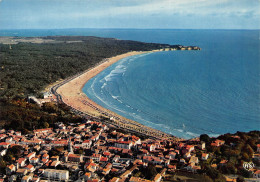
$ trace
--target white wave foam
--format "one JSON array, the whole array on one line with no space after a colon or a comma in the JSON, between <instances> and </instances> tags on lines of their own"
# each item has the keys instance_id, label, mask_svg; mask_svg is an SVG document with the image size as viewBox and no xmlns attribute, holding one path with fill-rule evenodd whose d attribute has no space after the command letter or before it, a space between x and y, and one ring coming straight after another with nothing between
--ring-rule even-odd
<instances>
[{"instance_id":1,"label":"white wave foam","mask_svg":"<svg viewBox=\"0 0 260 182\"><path fill-rule=\"evenodd\" d=\"M122 104L123 102L120 100L118 99L116 100Z\"/></svg>"},{"instance_id":2,"label":"white wave foam","mask_svg":"<svg viewBox=\"0 0 260 182\"><path fill-rule=\"evenodd\" d=\"M119 65L117 65L108 75L104 77L104 80L102 78L101 82L102 82L105 80L106 82L111 81L114 79L112 78L119 76L119 75L123 75L126 70L126 66L125 66L121 64Z\"/></svg>"},{"instance_id":3,"label":"white wave foam","mask_svg":"<svg viewBox=\"0 0 260 182\"><path fill-rule=\"evenodd\" d=\"M117 99L121 97L119 96L115 96L111 95L113 99L114 99L121 103L122 104L124 103L119 99Z\"/></svg>"},{"instance_id":4,"label":"white wave foam","mask_svg":"<svg viewBox=\"0 0 260 182\"><path fill-rule=\"evenodd\" d=\"M92 86L94 83L93 81L93 84L91 85L92 93L93 91L94 96L104 104L108 107L106 108L112 108L109 110L114 110L112 109L119 111L119 112L127 114L128 113L124 111L117 108L110 103L106 102L105 100L98 96L94 90L93 86ZM119 96L114 96L115 98Z\"/></svg>"},{"instance_id":5,"label":"white wave foam","mask_svg":"<svg viewBox=\"0 0 260 182\"><path fill-rule=\"evenodd\" d=\"M104 89L107 84L108 83L103 83L103 86L102 84L101 89Z\"/></svg>"},{"instance_id":6,"label":"white wave foam","mask_svg":"<svg viewBox=\"0 0 260 182\"><path fill-rule=\"evenodd\" d=\"M115 107L113 107L110 105L109 104L110 108L111 108L118 111L122 113L128 114L128 112L121 110Z\"/></svg>"},{"instance_id":7,"label":"white wave foam","mask_svg":"<svg viewBox=\"0 0 260 182\"><path fill-rule=\"evenodd\" d=\"M183 133L184 131L185 130L179 129L174 129L177 131Z\"/></svg>"},{"instance_id":8,"label":"white wave foam","mask_svg":"<svg viewBox=\"0 0 260 182\"><path fill-rule=\"evenodd\" d=\"M136 59L147 55L151 53L146 53L148 54L144 54L133 56L132 56L129 58L125 58L121 60L119 65L118 65L106 76L101 80L99 81L104 82L104 81L106 82L113 81L114 78L120 75L124 76L125 72L127 69L126 65L124 65L125 63L129 64L131 62L136 60Z\"/></svg>"},{"instance_id":9,"label":"white wave foam","mask_svg":"<svg viewBox=\"0 0 260 182\"><path fill-rule=\"evenodd\" d=\"M117 99L118 99L119 96L113 96L112 94L112 98Z\"/></svg>"}]
</instances>

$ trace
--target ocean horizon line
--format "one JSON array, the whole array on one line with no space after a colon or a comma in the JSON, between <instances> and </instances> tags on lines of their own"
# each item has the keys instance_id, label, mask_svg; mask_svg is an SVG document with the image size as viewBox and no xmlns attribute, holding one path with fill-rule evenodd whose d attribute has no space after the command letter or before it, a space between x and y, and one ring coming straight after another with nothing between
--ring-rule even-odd
<instances>
[{"instance_id":1,"label":"ocean horizon line","mask_svg":"<svg viewBox=\"0 0 260 182\"><path fill-rule=\"evenodd\" d=\"M96 28L92 27L94 28L5 28L1 29L0 27L0 31L13 30L82 30L86 29L93 30L225 30L223 31L228 30L228 31L231 30L260 30L260 28L258 29L247 29L235 28L230 29L226 28L217 28L219 29L211 28L213 29L209 28Z\"/></svg>"}]
</instances>

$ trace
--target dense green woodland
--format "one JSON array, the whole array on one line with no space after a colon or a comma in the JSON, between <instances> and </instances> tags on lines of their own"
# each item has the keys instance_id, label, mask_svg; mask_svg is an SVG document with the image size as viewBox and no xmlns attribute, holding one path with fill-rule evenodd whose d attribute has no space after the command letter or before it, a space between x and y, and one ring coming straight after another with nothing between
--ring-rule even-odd
<instances>
[{"instance_id":1,"label":"dense green woodland","mask_svg":"<svg viewBox=\"0 0 260 182\"><path fill-rule=\"evenodd\" d=\"M45 43L41 44L25 43L19 43L11 46L0 44L0 127L11 128L17 130L21 130L25 133L35 128L43 128L48 125L52 126L57 121L69 122L78 121L78 117L67 111L62 107L49 104L45 104L42 108L32 104L26 104L25 98L31 94L38 95L47 85L56 81L73 75L89 68L106 58L131 51L144 51L169 47L169 45L137 42L135 41L119 40L108 38L73 36L56 36L54 37L43 37L43 39L53 39L56 43ZM68 41L79 41L74 43Z\"/></svg>"},{"instance_id":2,"label":"dense green woodland","mask_svg":"<svg viewBox=\"0 0 260 182\"><path fill-rule=\"evenodd\" d=\"M86 37L46 37L46 39L52 39L65 43L45 43L41 44L23 43L12 45L12 49L7 45L0 44L0 98L12 98L16 96L21 96L23 97L29 94L34 94L41 90L48 84L75 74L88 68L96 64L105 58L108 58L113 56L131 51L144 51L161 48L168 45L146 43L131 41L119 40L108 38ZM67 43L65 41L82 41L84 42Z\"/></svg>"}]
</instances>

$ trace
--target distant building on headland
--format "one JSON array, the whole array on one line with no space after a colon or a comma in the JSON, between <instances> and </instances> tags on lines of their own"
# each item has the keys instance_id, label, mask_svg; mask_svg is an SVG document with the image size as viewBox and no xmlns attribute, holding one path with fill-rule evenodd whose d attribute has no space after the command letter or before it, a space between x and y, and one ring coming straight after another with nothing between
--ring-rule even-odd
<instances>
[{"instance_id":1,"label":"distant building on headland","mask_svg":"<svg viewBox=\"0 0 260 182\"><path fill-rule=\"evenodd\" d=\"M179 46L179 50L200 50L202 49L196 46Z\"/></svg>"},{"instance_id":2,"label":"distant building on headland","mask_svg":"<svg viewBox=\"0 0 260 182\"><path fill-rule=\"evenodd\" d=\"M168 51L183 50L201 50L201 48L197 46L187 46L177 45L179 46L171 47L166 47L162 49L159 50L161 51Z\"/></svg>"}]
</instances>

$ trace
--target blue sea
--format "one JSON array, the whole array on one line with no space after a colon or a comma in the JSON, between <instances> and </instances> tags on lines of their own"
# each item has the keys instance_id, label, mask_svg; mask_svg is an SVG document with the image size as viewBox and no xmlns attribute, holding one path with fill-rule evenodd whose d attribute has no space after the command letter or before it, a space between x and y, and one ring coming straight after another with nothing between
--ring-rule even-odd
<instances>
[{"instance_id":1,"label":"blue sea","mask_svg":"<svg viewBox=\"0 0 260 182\"><path fill-rule=\"evenodd\" d=\"M260 47L259 30L165 30L111 29L65 29L63 30L0 30L0 36L36 36L59 35L87 35L105 37L110 37L127 40L134 40L147 42L200 46L202 51L175 51L151 53L124 58L106 69L88 82L82 90L93 100L99 104L121 115L146 125L183 138L192 138L204 133L214 136L230 132L260 130L260 63L259 54Z\"/></svg>"}]
</instances>

